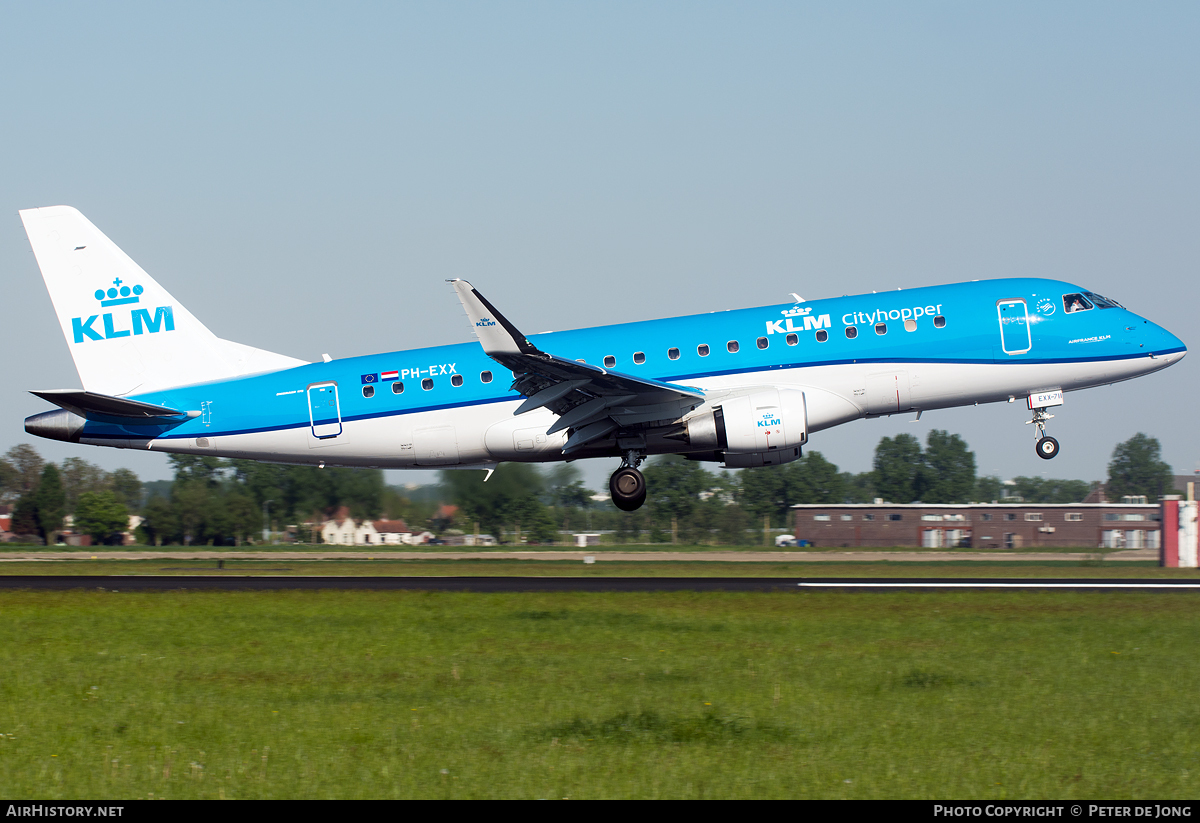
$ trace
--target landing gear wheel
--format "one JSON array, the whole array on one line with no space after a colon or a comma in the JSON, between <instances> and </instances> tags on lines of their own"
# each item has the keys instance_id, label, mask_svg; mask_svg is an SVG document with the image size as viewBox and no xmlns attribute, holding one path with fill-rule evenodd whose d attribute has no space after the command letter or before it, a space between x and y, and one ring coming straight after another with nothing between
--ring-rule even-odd
<instances>
[{"instance_id":1,"label":"landing gear wheel","mask_svg":"<svg viewBox=\"0 0 1200 823\"><path fill-rule=\"evenodd\" d=\"M1052 459L1058 454L1060 449L1058 441L1052 437L1047 436L1038 440L1035 447L1037 455L1043 459Z\"/></svg>"},{"instance_id":2,"label":"landing gear wheel","mask_svg":"<svg viewBox=\"0 0 1200 823\"><path fill-rule=\"evenodd\" d=\"M634 511L642 506L646 497L647 489L644 477L640 471L631 467L623 467L614 472L610 479L610 490L612 502L622 511Z\"/></svg>"}]
</instances>

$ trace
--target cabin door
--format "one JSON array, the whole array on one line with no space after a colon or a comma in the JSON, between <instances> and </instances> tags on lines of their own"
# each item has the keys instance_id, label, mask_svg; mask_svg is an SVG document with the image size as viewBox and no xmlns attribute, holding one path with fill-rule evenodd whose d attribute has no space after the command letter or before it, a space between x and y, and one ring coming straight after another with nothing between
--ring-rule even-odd
<instances>
[{"instance_id":1,"label":"cabin door","mask_svg":"<svg viewBox=\"0 0 1200 823\"><path fill-rule=\"evenodd\" d=\"M310 412L310 423L313 437L322 440L327 440L339 436L342 432L339 403L336 383L319 383L310 386L307 393Z\"/></svg>"},{"instance_id":2,"label":"cabin door","mask_svg":"<svg viewBox=\"0 0 1200 823\"><path fill-rule=\"evenodd\" d=\"M1013 355L1027 353L1031 348L1031 337L1026 304L1023 299L1002 300L997 304L1002 343L1002 348L1005 354Z\"/></svg>"}]
</instances>

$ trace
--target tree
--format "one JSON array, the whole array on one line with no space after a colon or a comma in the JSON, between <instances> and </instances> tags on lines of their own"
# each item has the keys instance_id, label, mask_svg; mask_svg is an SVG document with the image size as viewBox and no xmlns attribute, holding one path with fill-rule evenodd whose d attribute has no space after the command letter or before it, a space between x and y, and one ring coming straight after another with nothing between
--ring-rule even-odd
<instances>
[{"instance_id":1,"label":"tree","mask_svg":"<svg viewBox=\"0 0 1200 823\"><path fill-rule=\"evenodd\" d=\"M910 503L921 498L924 491L925 473L920 443L914 435L902 433L893 438L884 437L877 446L874 461L874 484L879 495L887 502L903 504Z\"/></svg>"},{"instance_id":2,"label":"tree","mask_svg":"<svg viewBox=\"0 0 1200 823\"><path fill-rule=\"evenodd\" d=\"M768 518L778 523L786 523L791 499L789 477L786 471L779 465L755 468L743 469L741 473L741 492L739 500L743 508L765 524L769 524Z\"/></svg>"},{"instance_id":3,"label":"tree","mask_svg":"<svg viewBox=\"0 0 1200 823\"><path fill-rule=\"evenodd\" d=\"M124 468L114 470L109 477L111 489L121 502L132 512L136 512L141 509L142 497L142 482L132 470Z\"/></svg>"},{"instance_id":4,"label":"tree","mask_svg":"<svg viewBox=\"0 0 1200 823\"><path fill-rule=\"evenodd\" d=\"M1003 482L998 476L992 475L989 475L977 478L973 495L974 502L999 502L1004 495Z\"/></svg>"},{"instance_id":5,"label":"tree","mask_svg":"<svg viewBox=\"0 0 1200 823\"><path fill-rule=\"evenodd\" d=\"M6 459L0 458L0 501L5 501L15 499L21 495L20 473L15 466Z\"/></svg>"},{"instance_id":6,"label":"tree","mask_svg":"<svg viewBox=\"0 0 1200 823\"><path fill-rule=\"evenodd\" d=\"M925 503L963 503L970 502L974 490L976 465L974 453L969 451L965 442L958 434L950 434L946 431L934 429L929 433L924 454L924 465L927 470L924 474L925 486L920 496Z\"/></svg>"},{"instance_id":7,"label":"tree","mask_svg":"<svg viewBox=\"0 0 1200 823\"><path fill-rule=\"evenodd\" d=\"M874 472L866 472L855 474L843 471L839 476L845 491L844 502L853 503L871 503L879 496L876 490Z\"/></svg>"},{"instance_id":8,"label":"tree","mask_svg":"<svg viewBox=\"0 0 1200 823\"><path fill-rule=\"evenodd\" d=\"M499 537L507 524L519 527L522 520L539 519L541 503L538 499L543 489L543 479L535 466L521 463L503 463L498 466L491 477L485 482L485 473L480 471L454 470L442 472L442 478L451 498L460 508L464 515L479 523L483 531Z\"/></svg>"},{"instance_id":9,"label":"tree","mask_svg":"<svg viewBox=\"0 0 1200 823\"><path fill-rule=\"evenodd\" d=\"M98 492L109 488L109 475L102 468L77 457L68 457L63 460L60 467L60 472L63 486L66 497L66 510L74 513L79 496L86 492Z\"/></svg>"},{"instance_id":10,"label":"tree","mask_svg":"<svg viewBox=\"0 0 1200 823\"><path fill-rule=\"evenodd\" d=\"M92 537L94 545L103 544L116 534L123 532L128 528L129 516L127 508L113 491L102 491L100 492L83 492L76 501L75 520L75 527L78 532L86 533Z\"/></svg>"},{"instance_id":11,"label":"tree","mask_svg":"<svg viewBox=\"0 0 1200 823\"><path fill-rule=\"evenodd\" d=\"M11 529L14 534L21 535L39 535L40 529L35 492L28 492L17 499L13 511Z\"/></svg>"},{"instance_id":12,"label":"tree","mask_svg":"<svg viewBox=\"0 0 1200 823\"><path fill-rule=\"evenodd\" d=\"M668 517L671 525L672 543L678 543L678 520L688 517L700 501L698 496L712 485L712 477L699 463L674 455L664 455L645 469L645 477L648 489L648 502L654 512Z\"/></svg>"},{"instance_id":13,"label":"tree","mask_svg":"<svg viewBox=\"0 0 1200 823\"><path fill-rule=\"evenodd\" d=\"M150 498L143 510L144 519L140 527L151 544L160 546L165 542L171 542L179 532L179 525L172 506L167 498L160 496L155 496Z\"/></svg>"},{"instance_id":14,"label":"tree","mask_svg":"<svg viewBox=\"0 0 1200 823\"><path fill-rule=\"evenodd\" d=\"M1108 469L1108 481L1106 495L1110 500L1118 501L1125 495L1146 495L1148 502L1157 502L1159 495L1173 490L1173 479L1171 467L1161 460L1161 448L1158 440L1139 432L1128 440L1115 446Z\"/></svg>"},{"instance_id":15,"label":"tree","mask_svg":"<svg viewBox=\"0 0 1200 823\"><path fill-rule=\"evenodd\" d=\"M17 487L14 492L17 496L33 491L37 486L45 462L30 444L20 444L9 449L4 458L17 471Z\"/></svg>"},{"instance_id":16,"label":"tree","mask_svg":"<svg viewBox=\"0 0 1200 823\"><path fill-rule=\"evenodd\" d=\"M50 546L56 543L66 512L66 496L58 469L53 463L47 463L43 469L35 495L38 522L42 535Z\"/></svg>"},{"instance_id":17,"label":"tree","mask_svg":"<svg viewBox=\"0 0 1200 823\"><path fill-rule=\"evenodd\" d=\"M811 451L787 466L785 470L788 482L788 506L799 503L842 503L847 495L846 484L836 465L830 462L818 451Z\"/></svg>"},{"instance_id":18,"label":"tree","mask_svg":"<svg viewBox=\"0 0 1200 823\"><path fill-rule=\"evenodd\" d=\"M1080 502L1090 493L1091 485L1085 481L1053 479L1020 476L1013 479L1012 493L1029 503L1065 503Z\"/></svg>"}]
</instances>

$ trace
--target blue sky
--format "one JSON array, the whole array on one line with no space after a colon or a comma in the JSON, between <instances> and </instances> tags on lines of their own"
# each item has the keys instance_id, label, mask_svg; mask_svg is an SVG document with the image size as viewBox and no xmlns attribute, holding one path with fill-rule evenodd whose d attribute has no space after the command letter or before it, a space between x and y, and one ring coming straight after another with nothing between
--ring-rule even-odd
<instances>
[{"instance_id":1,"label":"blue sky","mask_svg":"<svg viewBox=\"0 0 1200 823\"><path fill-rule=\"evenodd\" d=\"M78 382L16 213L19 208L67 203L80 209L220 336L311 360L469 340L471 334L445 278L466 277L528 332L780 302L792 290L807 298L1005 276L1059 276L1113 297L1196 345L1200 250L1200 7L1194 4L1016 3L709 4L635 3L224 4L4 3L0 42L0 214L0 255L6 297L0 335L7 378L0 396L0 450L25 441L22 419L47 407L25 389L72 387ZM1141 430L1158 438L1177 474L1200 468L1195 409L1200 405L1200 352L1164 373L1070 396L1050 428L1064 449L1053 463L1038 460L1018 404L855 423L814 437L811 445L846 470L865 471L880 436L942 428L961 433L976 452L980 472L1101 479L1114 444ZM164 456L35 442L51 460L75 454L109 468L127 465L147 479L169 476ZM616 461L598 461L587 476L598 488Z\"/></svg>"}]
</instances>

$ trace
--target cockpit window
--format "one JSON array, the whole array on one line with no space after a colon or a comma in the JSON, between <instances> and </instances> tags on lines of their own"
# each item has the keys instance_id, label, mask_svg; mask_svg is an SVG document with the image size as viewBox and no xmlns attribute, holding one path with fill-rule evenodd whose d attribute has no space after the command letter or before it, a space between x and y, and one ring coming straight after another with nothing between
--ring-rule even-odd
<instances>
[{"instance_id":1,"label":"cockpit window","mask_svg":"<svg viewBox=\"0 0 1200 823\"><path fill-rule=\"evenodd\" d=\"M1071 313L1091 310L1093 307L1092 303L1082 294L1078 293L1063 295L1064 308L1067 313Z\"/></svg>"},{"instance_id":2,"label":"cockpit window","mask_svg":"<svg viewBox=\"0 0 1200 823\"><path fill-rule=\"evenodd\" d=\"M1116 308L1124 308L1118 302L1095 293L1084 293L1085 298L1089 299L1095 306L1101 309Z\"/></svg>"}]
</instances>

